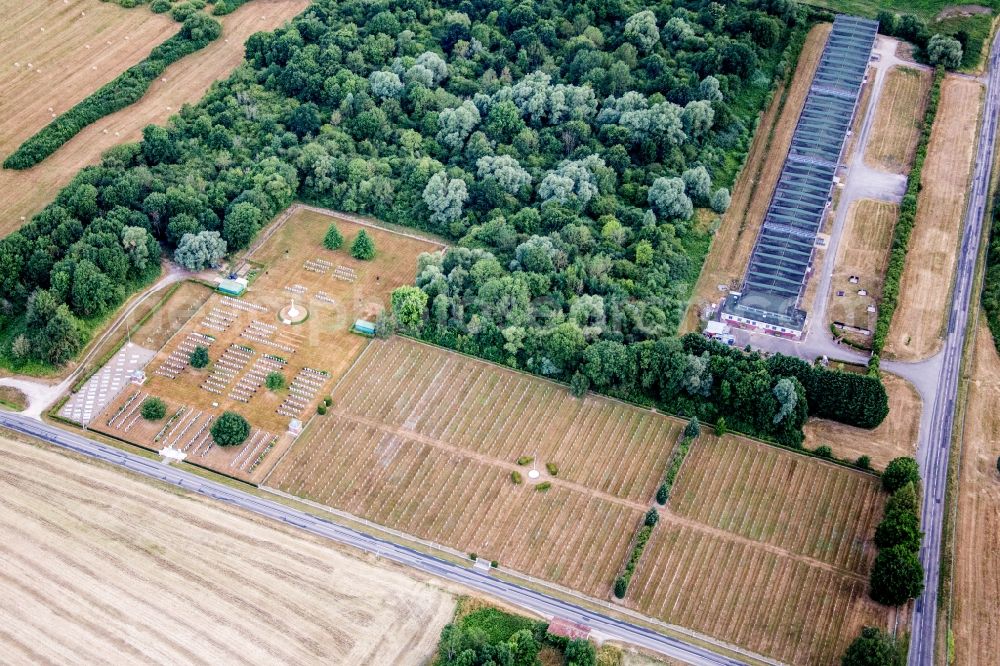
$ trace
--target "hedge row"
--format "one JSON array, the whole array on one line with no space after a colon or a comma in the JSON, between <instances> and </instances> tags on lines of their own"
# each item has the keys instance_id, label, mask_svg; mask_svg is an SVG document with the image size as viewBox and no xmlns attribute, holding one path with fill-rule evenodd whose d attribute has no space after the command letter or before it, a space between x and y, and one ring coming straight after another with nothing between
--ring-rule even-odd
<instances>
[{"instance_id":1,"label":"hedge row","mask_svg":"<svg viewBox=\"0 0 1000 666\"><path fill-rule=\"evenodd\" d=\"M940 94L940 87L944 74L943 68L938 68L935 74L922 126L922 130L913 165L908 177L906 192L900 205L899 217L894 229L889 263L886 273L882 297L874 333L870 369L877 370L881 353L884 346L894 312L898 304L900 284L909 243L915 221L918 194L921 188L921 176L926 156L933 123L937 112Z\"/></svg>"},{"instance_id":2,"label":"hedge row","mask_svg":"<svg viewBox=\"0 0 1000 666\"><path fill-rule=\"evenodd\" d=\"M673 484L694 438L690 437L684 437L679 444L677 450L673 455L671 459L663 482L658 489L656 495L656 501L661 505L666 505Z\"/></svg>"},{"instance_id":3,"label":"hedge row","mask_svg":"<svg viewBox=\"0 0 1000 666\"><path fill-rule=\"evenodd\" d=\"M993 336L994 345L1000 352L1000 193L998 193L993 203L991 227L989 233L989 244L986 259L986 266L981 300L987 323Z\"/></svg>"},{"instance_id":4,"label":"hedge row","mask_svg":"<svg viewBox=\"0 0 1000 666\"><path fill-rule=\"evenodd\" d=\"M637 535L636 540L622 575L615 580L614 593L617 598L623 598L627 591L628 586L651 535L653 528L659 520L659 514L655 508L651 508L645 516L644 522Z\"/></svg>"},{"instance_id":5,"label":"hedge row","mask_svg":"<svg viewBox=\"0 0 1000 666\"><path fill-rule=\"evenodd\" d=\"M221 16L231 13L249 1L250 0L218 0L213 7L212 15Z\"/></svg>"},{"instance_id":6,"label":"hedge row","mask_svg":"<svg viewBox=\"0 0 1000 666\"><path fill-rule=\"evenodd\" d=\"M4 161L3 167L13 169L24 169L34 166L49 156L83 129L101 118L127 107L140 99L152 83L171 64L190 54L199 50L221 35L221 24L203 13L197 13L185 20L179 32L154 48L146 59L128 69L120 75L59 116L26 141Z\"/></svg>"}]
</instances>

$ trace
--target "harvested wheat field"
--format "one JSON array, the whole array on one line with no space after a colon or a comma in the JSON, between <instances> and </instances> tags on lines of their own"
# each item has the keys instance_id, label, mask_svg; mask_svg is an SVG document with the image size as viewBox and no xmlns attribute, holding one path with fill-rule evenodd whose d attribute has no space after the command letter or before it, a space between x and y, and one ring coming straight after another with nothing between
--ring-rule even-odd
<instances>
[{"instance_id":1,"label":"harvested wheat field","mask_svg":"<svg viewBox=\"0 0 1000 666\"><path fill-rule=\"evenodd\" d=\"M0 550L4 565L0 578L0 648L5 661L25 663L101 663L110 661L142 663L423 664L432 656L440 629L451 619L453 599L438 588L398 568L372 564L339 551L327 543L203 499L159 487L121 472L27 444L0 438L0 455L5 463L0 478L0 527L4 535Z\"/></svg>"},{"instance_id":2,"label":"harvested wheat field","mask_svg":"<svg viewBox=\"0 0 1000 666\"><path fill-rule=\"evenodd\" d=\"M4 60L0 64L0 156L5 157L29 137L98 88L147 56L152 48L178 31L181 26L166 14L156 15L144 7L127 10L113 3L96 0L79 0L47 2L16 0L0 0L0 43L4 44Z\"/></svg>"},{"instance_id":3,"label":"harvested wheat field","mask_svg":"<svg viewBox=\"0 0 1000 666\"><path fill-rule=\"evenodd\" d=\"M869 199L862 199L851 204L833 272L829 297L828 318L831 323L835 323L853 343L868 346L872 343L870 332L874 329L877 312L868 310L876 308L881 296L894 227L898 216L898 205Z\"/></svg>"},{"instance_id":4,"label":"harvested wheat field","mask_svg":"<svg viewBox=\"0 0 1000 666\"><path fill-rule=\"evenodd\" d=\"M922 123L932 80L932 72L925 69L919 70L911 67L897 66L890 69L886 77L865 151L865 162L871 167L902 174L907 173L913 160L922 127Z\"/></svg>"},{"instance_id":5,"label":"harvested wheat field","mask_svg":"<svg viewBox=\"0 0 1000 666\"><path fill-rule=\"evenodd\" d=\"M864 624L888 627L890 612L867 597L867 572L876 551L871 541L883 502L876 477L734 436L719 438L703 433L685 461L669 502L669 514L654 531L626 600L639 611L718 637L790 664L827 664L835 661Z\"/></svg>"},{"instance_id":6,"label":"harvested wheat field","mask_svg":"<svg viewBox=\"0 0 1000 666\"><path fill-rule=\"evenodd\" d=\"M132 65L146 57L153 46L178 30L180 26L166 15L154 15L146 7L124 10L110 2L76 0L70 5L44 3L52 9L40 13L34 3L18 3L11 0L0 0L5 13L3 25L17 30L18 37L2 40L6 44L19 44L23 34L33 35L17 61L12 55L0 69L0 90L9 94L0 96L0 108L10 105L9 95L40 101L29 123L15 105L6 109L7 126L0 124L4 156L52 119L51 113L63 112ZM231 14L217 18L223 26L222 36L205 48L171 65L140 101L87 127L42 163L26 171L0 170L0 208L5 214L0 220L0 236L14 231L47 204L82 167L98 162L102 153L113 146L138 139L144 126L164 122L186 103L198 102L214 81L225 77L243 60L245 39L254 32L274 29L309 6L307 0L253 0ZM23 7L26 13L65 15L66 26L56 34L46 29L44 38L33 38L37 31L8 18L12 10L5 5ZM50 49L55 53L51 65L42 65L44 80L32 81L22 71L28 62L43 62ZM23 65L13 77L6 74L16 61ZM73 50L51 47L64 42L74 45ZM87 27L77 32L75 15ZM90 19L103 16L100 24L89 26Z\"/></svg>"},{"instance_id":7,"label":"harvested wheat field","mask_svg":"<svg viewBox=\"0 0 1000 666\"><path fill-rule=\"evenodd\" d=\"M679 420L595 395L575 399L564 386L410 340L395 338L371 343L333 392L333 406L326 416L316 416L263 483L462 551L499 561L502 566L565 585L592 596L608 598L642 517L650 505L682 426ZM867 601L865 571L874 553L869 540L882 505L876 478L738 437L718 441L704 433L683 466L669 509L663 509L650 548L642 560L625 603L641 611L778 658L802 657L797 663L824 663L846 644L861 622L886 625L885 613ZM765 596L775 604L791 603L800 594L823 598L822 613L838 611L837 621L812 625L802 615L759 615L751 601ZM779 569L794 582L788 589L771 585L765 572ZM526 474L534 468L551 487L538 491ZM739 571L722 586L726 594L716 593L717 572ZM783 636L783 644L764 640L770 633ZM755 635L742 633L743 625L760 627ZM682 599L675 610L666 599ZM678 578L662 579L667 569ZM730 568L714 568L724 559ZM678 565L662 568L673 557Z\"/></svg>"},{"instance_id":8,"label":"harvested wheat field","mask_svg":"<svg viewBox=\"0 0 1000 666\"><path fill-rule=\"evenodd\" d=\"M940 348L942 332L945 324L965 209L967 188L971 174L983 88L976 80L950 75L942 83L939 110L933 127L926 161L923 170L916 218L901 282L899 304L892 320L885 348L887 356L903 360L918 360L931 356Z\"/></svg>"},{"instance_id":9,"label":"harvested wheat field","mask_svg":"<svg viewBox=\"0 0 1000 666\"><path fill-rule=\"evenodd\" d=\"M697 331L700 314L720 301L724 293L719 291L719 284L734 288L741 281L761 224L791 142L792 135L831 28L831 24L821 24L812 28L807 37L790 85L776 89L772 103L762 114L743 168L733 190L731 203L712 242L681 326L681 332Z\"/></svg>"},{"instance_id":10,"label":"harvested wheat field","mask_svg":"<svg viewBox=\"0 0 1000 666\"><path fill-rule=\"evenodd\" d=\"M997 461L1000 456L1000 414L996 411L1000 399L1000 362L988 328L981 321L975 341L975 357L969 388L961 463L954 577L954 609L955 663L985 666L996 662L997 648L1000 643L1000 513L1000 473L997 468Z\"/></svg>"},{"instance_id":11,"label":"harvested wheat field","mask_svg":"<svg viewBox=\"0 0 1000 666\"><path fill-rule=\"evenodd\" d=\"M145 369L149 379L142 387L128 386L89 427L148 448L161 449L169 445L186 453L190 460L240 478L258 480L267 470L260 465L277 457L292 440L285 434L292 419L307 419L368 340L349 331L356 318L372 319L388 303L391 290L414 281L418 254L441 249L438 243L373 227L364 227L375 243L377 254L371 262L351 258L349 244L363 227L359 223L303 208L295 208L248 258L256 274L244 296L238 299L218 294L198 298L194 290L181 295L183 299L137 333L134 341L158 353ZM226 448L214 446L209 433L212 421L225 409L243 414L254 428L244 445ZM166 421L146 421L138 415L143 400L151 395L163 399L168 408ZM338 251L323 248L323 236L334 219L346 242ZM207 348L211 364L198 370L189 365L190 354L198 345ZM283 313L293 300L306 316L302 322L284 324ZM287 387L274 391L264 388L265 377L272 372L282 373Z\"/></svg>"},{"instance_id":12,"label":"harvested wheat field","mask_svg":"<svg viewBox=\"0 0 1000 666\"><path fill-rule=\"evenodd\" d=\"M906 456L915 456L917 448L922 402L915 388L908 381L890 373L882 372L882 378L888 394L889 406L889 415L877 428L870 430L854 427L833 421L813 418L808 421L804 428L805 438L804 447L812 449L824 445L830 446L834 455L841 459L854 460L863 455L870 456L872 467L881 470L895 457Z\"/></svg>"}]
</instances>

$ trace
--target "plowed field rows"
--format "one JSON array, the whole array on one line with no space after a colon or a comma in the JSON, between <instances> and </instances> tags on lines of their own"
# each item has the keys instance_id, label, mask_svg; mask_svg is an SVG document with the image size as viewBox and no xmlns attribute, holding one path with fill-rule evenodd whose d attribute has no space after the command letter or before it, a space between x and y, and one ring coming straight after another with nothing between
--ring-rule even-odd
<instances>
[{"instance_id":1,"label":"plowed field rows","mask_svg":"<svg viewBox=\"0 0 1000 666\"><path fill-rule=\"evenodd\" d=\"M749 446L735 437L718 438L707 434L701 437L687 458L671 499L671 508L682 516L821 561L845 570L865 574L876 552L868 538L880 516L881 497L877 479L869 474L853 473L835 465L821 463L772 447Z\"/></svg>"},{"instance_id":2,"label":"plowed field rows","mask_svg":"<svg viewBox=\"0 0 1000 666\"><path fill-rule=\"evenodd\" d=\"M607 599L628 553L633 535L650 503L682 424L675 419L597 396L574 399L565 387L405 339L373 342L333 390L333 406L327 416L316 416L266 479L266 484L464 552L499 561L500 565ZM877 478L737 437L716 438L706 433L695 442L623 603L637 610L793 664L832 664L864 623L888 627L888 612L868 600L866 592L873 526L881 515ZM533 455L542 480L552 483L546 492L535 491L517 457ZM543 464L557 462L559 474L549 477ZM514 485L510 472L519 470L526 483Z\"/></svg>"},{"instance_id":3,"label":"plowed field rows","mask_svg":"<svg viewBox=\"0 0 1000 666\"><path fill-rule=\"evenodd\" d=\"M398 339L368 349L346 380L335 389L333 396L335 408L497 459L513 462L525 455L536 457L539 463L557 462L560 477L626 499L649 503L661 479L669 451L679 435L680 424L650 412L605 399L574 399L564 387L480 361Z\"/></svg>"},{"instance_id":4,"label":"plowed field rows","mask_svg":"<svg viewBox=\"0 0 1000 666\"><path fill-rule=\"evenodd\" d=\"M666 525L655 530L628 594L631 606L649 615L730 641L790 664L833 664L863 625L886 626L886 611L867 598L865 578L822 568L751 543L741 543L685 526Z\"/></svg>"},{"instance_id":5,"label":"plowed field rows","mask_svg":"<svg viewBox=\"0 0 1000 666\"><path fill-rule=\"evenodd\" d=\"M321 428L312 427L279 466L268 483L322 503L333 505L368 519L467 552L474 552L526 573L571 586L591 594L605 595L626 553L630 538L642 516L643 505L634 506L556 483L548 492L537 492L529 485L513 485L508 467L394 434L346 417L328 417ZM574 525L587 525L589 529L566 529Z\"/></svg>"}]
</instances>

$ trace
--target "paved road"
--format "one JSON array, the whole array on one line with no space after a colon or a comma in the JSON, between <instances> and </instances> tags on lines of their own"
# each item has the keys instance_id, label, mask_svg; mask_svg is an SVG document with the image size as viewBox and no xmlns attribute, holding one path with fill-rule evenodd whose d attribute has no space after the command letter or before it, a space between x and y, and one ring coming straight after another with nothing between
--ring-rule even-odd
<instances>
[{"instance_id":1,"label":"paved road","mask_svg":"<svg viewBox=\"0 0 1000 666\"><path fill-rule=\"evenodd\" d=\"M203 478L159 462L148 459L55 427L22 415L0 411L0 425L85 456L106 462L252 512L326 538L480 591L509 603L547 617L559 617L585 625L604 638L632 644L696 666L736 666L744 663L722 656L708 650L627 622L616 619L459 565L365 534L298 510Z\"/></svg>"},{"instance_id":2,"label":"paved road","mask_svg":"<svg viewBox=\"0 0 1000 666\"><path fill-rule=\"evenodd\" d=\"M985 216L1000 104L1000 40L994 40L989 58L985 104L974 173L956 275L956 280L942 356L942 367L929 436L920 446L918 455L924 487L921 526L925 533L920 558L926 572L925 591L917 601L913 621L908 662L910 666L931 665L934 661L935 635L939 580L942 524L946 508L944 500L962 353L967 327L970 301L976 291L975 268Z\"/></svg>"}]
</instances>

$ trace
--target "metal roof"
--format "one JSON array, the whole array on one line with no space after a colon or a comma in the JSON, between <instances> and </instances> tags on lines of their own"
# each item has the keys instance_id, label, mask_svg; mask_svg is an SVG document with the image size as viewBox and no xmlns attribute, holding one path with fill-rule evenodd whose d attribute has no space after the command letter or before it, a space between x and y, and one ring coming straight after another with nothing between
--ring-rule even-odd
<instances>
[{"instance_id":1,"label":"metal roof","mask_svg":"<svg viewBox=\"0 0 1000 666\"><path fill-rule=\"evenodd\" d=\"M795 128L790 147L768 208L748 266L740 297L727 300L726 308L739 310L741 315L773 323L801 328L806 314L796 307L805 283L815 241L832 191L833 181L856 109L878 27L877 21L839 14L835 20Z\"/></svg>"}]
</instances>

